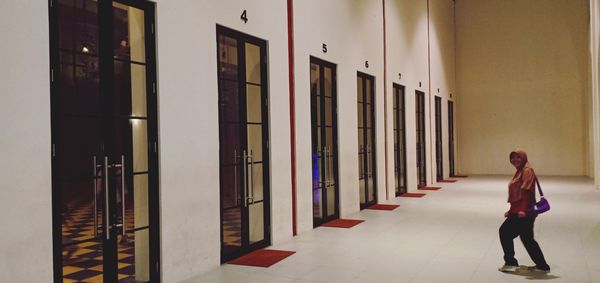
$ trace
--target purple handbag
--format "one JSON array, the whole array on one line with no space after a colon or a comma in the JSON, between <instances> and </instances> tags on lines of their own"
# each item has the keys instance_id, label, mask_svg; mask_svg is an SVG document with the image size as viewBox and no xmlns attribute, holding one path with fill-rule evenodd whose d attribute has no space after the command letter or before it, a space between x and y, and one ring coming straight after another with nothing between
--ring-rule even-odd
<instances>
[{"instance_id":1,"label":"purple handbag","mask_svg":"<svg viewBox=\"0 0 600 283\"><path fill-rule=\"evenodd\" d=\"M543 213L551 209L549 203L546 198L545 198L537 177L536 178L536 182L538 189L540 193L540 200L537 202L535 204L531 209L531 212L536 215Z\"/></svg>"}]
</instances>

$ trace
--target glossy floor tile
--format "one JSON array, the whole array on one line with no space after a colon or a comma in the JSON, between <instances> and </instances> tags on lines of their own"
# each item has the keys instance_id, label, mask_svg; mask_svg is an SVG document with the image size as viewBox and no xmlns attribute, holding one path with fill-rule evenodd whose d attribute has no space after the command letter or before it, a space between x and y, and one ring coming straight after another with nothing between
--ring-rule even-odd
<instances>
[{"instance_id":1,"label":"glossy floor tile","mask_svg":"<svg viewBox=\"0 0 600 283\"><path fill-rule=\"evenodd\" d=\"M443 188L438 191L428 191L424 198L399 198L391 199L384 203L399 204L399 208L392 211L365 210L343 217L367 220L361 224L350 229L341 229L321 227L302 233L289 241L271 247L298 252L270 268L225 265L191 279L185 282L383 282L530 282L534 281L553 282L600 282L600 191L594 190L592 180L585 178L563 177L539 177L544 191L552 206L551 210L536 220L534 233L553 271L547 275L538 275L524 270L516 274L505 274L496 270L503 264L501 247L498 238L498 229L504 219L503 214L508 208L506 200L508 176L471 176L454 183L434 184ZM516 256L521 265L533 265L519 239L515 239Z\"/></svg>"}]
</instances>

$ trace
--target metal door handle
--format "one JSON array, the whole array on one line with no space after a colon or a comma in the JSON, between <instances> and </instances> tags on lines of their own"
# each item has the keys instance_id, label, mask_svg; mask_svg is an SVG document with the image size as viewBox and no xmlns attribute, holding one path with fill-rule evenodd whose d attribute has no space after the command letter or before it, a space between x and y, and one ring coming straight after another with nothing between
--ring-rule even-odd
<instances>
[{"instance_id":1,"label":"metal door handle","mask_svg":"<svg viewBox=\"0 0 600 283\"><path fill-rule=\"evenodd\" d=\"M372 177L372 165L370 145L367 145L367 150L366 148L367 154L367 175L368 177Z\"/></svg>"},{"instance_id":2,"label":"metal door handle","mask_svg":"<svg viewBox=\"0 0 600 283\"><path fill-rule=\"evenodd\" d=\"M329 162L329 151L327 146L324 146L324 170L325 188L325 190L330 183L329 180L328 164Z\"/></svg>"},{"instance_id":3,"label":"metal door handle","mask_svg":"<svg viewBox=\"0 0 600 283\"><path fill-rule=\"evenodd\" d=\"M106 216L105 223L105 229L106 239L109 240L110 238L110 232L109 234L110 229L109 210L110 210L108 185L108 158L106 155L104 158L104 180L105 200L105 218Z\"/></svg>"},{"instance_id":4,"label":"metal door handle","mask_svg":"<svg viewBox=\"0 0 600 283\"><path fill-rule=\"evenodd\" d=\"M321 151L321 155L323 162L323 168L321 168L323 172L323 187L327 187L327 151L327 147L323 146L323 148Z\"/></svg>"},{"instance_id":5,"label":"metal door handle","mask_svg":"<svg viewBox=\"0 0 600 283\"><path fill-rule=\"evenodd\" d=\"M125 199L126 201L125 194L125 158L123 154L121 157L121 192L122 198L121 196L122 208L122 235L125 236L126 221L125 208Z\"/></svg>"},{"instance_id":6,"label":"metal door handle","mask_svg":"<svg viewBox=\"0 0 600 283\"><path fill-rule=\"evenodd\" d=\"M234 190L234 206L237 206L238 204L238 190L237 185L238 187L237 181L238 183L238 177L237 160L237 150L234 149Z\"/></svg>"},{"instance_id":7,"label":"metal door handle","mask_svg":"<svg viewBox=\"0 0 600 283\"><path fill-rule=\"evenodd\" d=\"M333 183L335 184L335 180L333 178L334 174L333 171L333 167L332 156L330 156L328 158L328 165L329 173L328 175L331 180L330 185ZM328 152L331 155L332 155L332 149L333 148L329 147Z\"/></svg>"},{"instance_id":8,"label":"metal door handle","mask_svg":"<svg viewBox=\"0 0 600 283\"><path fill-rule=\"evenodd\" d=\"M250 203L251 204L255 203L254 202L254 180L253 169L254 163L253 150L250 150L249 161L250 159L250 195L249 199L251 200Z\"/></svg>"},{"instance_id":9,"label":"metal door handle","mask_svg":"<svg viewBox=\"0 0 600 283\"><path fill-rule=\"evenodd\" d=\"M243 182L244 206L247 207L248 205L248 182L247 165L248 167L247 160L248 156L246 154L246 150L243 150L242 161L243 159Z\"/></svg>"},{"instance_id":10,"label":"metal door handle","mask_svg":"<svg viewBox=\"0 0 600 283\"><path fill-rule=\"evenodd\" d=\"M97 168L97 163L96 156L93 156L93 182L94 188L93 186L94 200L94 235L97 236L98 234L98 219L97 196Z\"/></svg>"}]
</instances>

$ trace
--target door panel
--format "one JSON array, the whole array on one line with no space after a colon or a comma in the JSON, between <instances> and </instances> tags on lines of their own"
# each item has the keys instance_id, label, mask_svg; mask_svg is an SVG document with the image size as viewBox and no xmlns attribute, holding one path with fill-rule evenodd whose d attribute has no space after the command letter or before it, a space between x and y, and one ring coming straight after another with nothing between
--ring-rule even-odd
<instances>
[{"instance_id":1,"label":"door panel","mask_svg":"<svg viewBox=\"0 0 600 283\"><path fill-rule=\"evenodd\" d=\"M454 149L454 112L453 101L448 101L448 130L449 140L448 138L449 144L449 173L450 177L455 177Z\"/></svg>"},{"instance_id":2,"label":"door panel","mask_svg":"<svg viewBox=\"0 0 600 283\"><path fill-rule=\"evenodd\" d=\"M442 136L441 105L441 97L435 96L435 116L436 146L436 180L440 182L443 178L443 161Z\"/></svg>"},{"instance_id":3,"label":"door panel","mask_svg":"<svg viewBox=\"0 0 600 283\"><path fill-rule=\"evenodd\" d=\"M407 182L406 177L407 173L406 166L406 143L405 120L405 96L404 92L405 90L404 86L393 84L394 95L393 96L393 111L394 145L394 152L395 194L397 196L407 192Z\"/></svg>"},{"instance_id":4,"label":"door panel","mask_svg":"<svg viewBox=\"0 0 600 283\"><path fill-rule=\"evenodd\" d=\"M269 244L270 240L269 227L269 195L268 138L266 60L266 42L221 26L217 26L218 64L219 108L221 219L221 260L224 262Z\"/></svg>"},{"instance_id":5,"label":"door panel","mask_svg":"<svg viewBox=\"0 0 600 283\"><path fill-rule=\"evenodd\" d=\"M311 67L310 71L311 91L312 146L313 172L313 226L316 227L328 221L335 219L339 217L339 196L337 162L337 114L336 107L337 103L336 84L336 65L314 57L310 57Z\"/></svg>"},{"instance_id":6,"label":"door panel","mask_svg":"<svg viewBox=\"0 0 600 283\"><path fill-rule=\"evenodd\" d=\"M377 186L375 178L376 174L375 147L375 102L374 77L363 73L357 72L357 95L358 129L358 143L359 147L358 151L359 171L359 186L360 208L363 209L377 202L376 194Z\"/></svg>"},{"instance_id":7,"label":"door panel","mask_svg":"<svg viewBox=\"0 0 600 283\"><path fill-rule=\"evenodd\" d=\"M426 164L425 123L425 104L424 93L420 91L416 91L416 135L417 169L417 175L418 187L426 186Z\"/></svg>"},{"instance_id":8,"label":"door panel","mask_svg":"<svg viewBox=\"0 0 600 283\"><path fill-rule=\"evenodd\" d=\"M155 79L154 56L146 52L149 45L153 51L154 36L149 34L149 24L153 22L153 17L145 18L146 13L153 15L154 3L140 1L133 7L113 1L98 2L93 0L61 0L50 9L51 25L51 66L55 77L52 87L53 179L53 190L55 259L54 281L142 282L159 281L158 268L150 270L150 266L158 266L158 226L157 211L158 197L156 108L155 97L150 97L146 90ZM151 142L156 150L149 151Z\"/></svg>"}]
</instances>

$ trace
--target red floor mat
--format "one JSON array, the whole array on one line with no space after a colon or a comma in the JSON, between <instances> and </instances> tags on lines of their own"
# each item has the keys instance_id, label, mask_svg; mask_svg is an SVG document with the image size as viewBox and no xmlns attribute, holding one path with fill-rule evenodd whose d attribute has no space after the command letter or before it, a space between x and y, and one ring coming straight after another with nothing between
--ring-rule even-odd
<instances>
[{"instance_id":1,"label":"red floor mat","mask_svg":"<svg viewBox=\"0 0 600 283\"><path fill-rule=\"evenodd\" d=\"M423 187L419 187L418 190L428 190L432 191L439 190L442 188L440 187L431 187L425 186Z\"/></svg>"},{"instance_id":2,"label":"red floor mat","mask_svg":"<svg viewBox=\"0 0 600 283\"><path fill-rule=\"evenodd\" d=\"M350 228L363 222L365 221L363 220L349 219L337 219L326 223L320 226L326 227L341 228Z\"/></svg>"},{"instance_id":3,"label":"red floor mat","mask_svg":"<svg viewBox=\"0 0 600 283\"><path fill-rule=\"evenodd\" d=\"M282 260L295 253L295 251L272 250L266 249L260 249L233 260L229 261L228 264L243 265L261 267L269 267L274 264Z\"/></svg>"},{"instance_id":4,"label":"red floor mat","mask_svg":"<svg viewBox=\"0 0 600 283\"><path fill-rule=\"evenodd\" d=\"M420 198L426 195L427 194L421 193L405 193L399 196L400 197L407 197L416 198Z\"/></svg>"},{"instance_id":5,"label":"red floor mat","mask_svg":"<svg viewBox=\"0 0 600 283\"><path fill-rule=\"evenodd\" d=\"M445 179L447 180L443 180L437 181L440 183L453 183L458 181L459 180Z\"/></svg>"},{"instance_id":6,"label":"red floor mat","mask_svg":"<svg viewBox=\"0 0 600 283\"><path fill-rule=\"evenodd\" d=\"M400 205L382 204L375 204L371 206L366 208L366 209L377 210L386 210L388 211L396 209Z\"/></svg>"}]
</instances>

